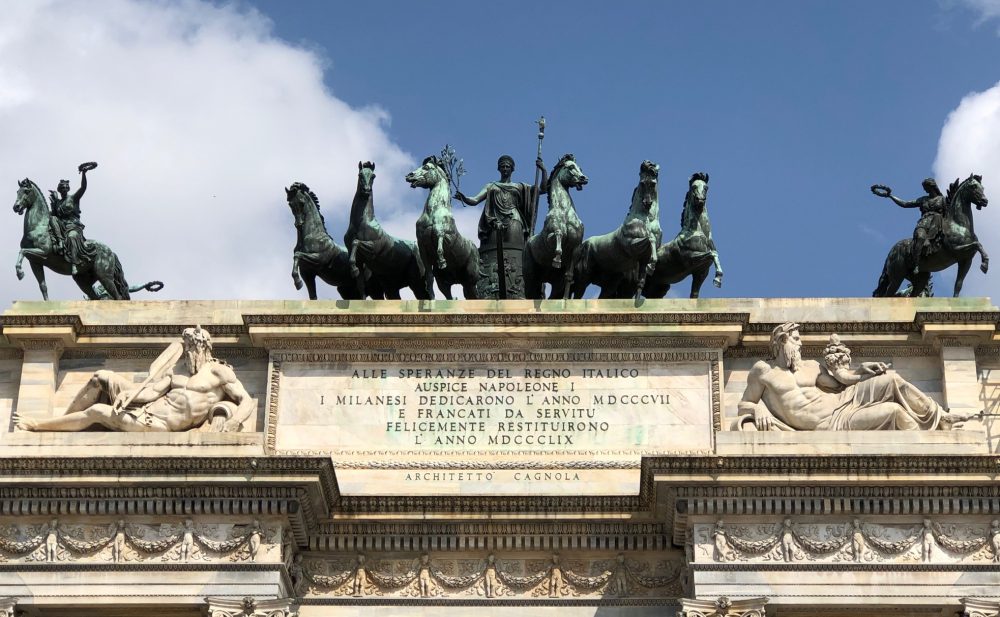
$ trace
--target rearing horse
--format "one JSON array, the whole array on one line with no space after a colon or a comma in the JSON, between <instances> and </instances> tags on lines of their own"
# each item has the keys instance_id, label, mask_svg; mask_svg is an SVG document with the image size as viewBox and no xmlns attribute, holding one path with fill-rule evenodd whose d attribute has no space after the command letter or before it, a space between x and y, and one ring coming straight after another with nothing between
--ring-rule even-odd
<instances>
[{"instance_id":1,"label":"rearing horse","mask_svg":"<svg viewBox=\"0 0 1000 617\"><path fill-rule=\"evenodd\" d=\"M438 286L447 299L452 300L451 287L455 284L461 284L465 299L478 299L476 285L479 278L479 256L475 245L459 233L452 212L450 187L447 174L435 155L424 159L421 166L406 175L406 180L412 188L429 188L423 211L416 223L416 234L420 257L426 269L427 288L432 290L432 280L436 280Z\"/></svg>"},{"instance_id":2,"label":"rearing horse","mask_svg":"<svg viewBox=\"0 0 1000 617\"><path fill-rule=\"evenodd\" d=\"M162 287L162 283L154 282L131 288L125 279L121 264L116 254L104 244L93 240L87 240L82 260L75 275L71 276L72 266L55 248L49 227L51 212L39 187L28 178L18 182L17 198L13 208L15 213L24 215L24 228L20 251L16 262L15 269L18 279L23 279L22 261L27 258L44 300L49 300L44 268L48 268L58 274L69 275L89 299L97 300L106 297L116 300L130 300L130 292L142 289L157 291ZM94 286L99 281L105 292L100 294Z\"/></svg>"},{"instance_id":3,"label":"rearing horse","mask_svg":"<svg viewBox=\"0 0 1000 617\"><path fill-rule=\"evenodd\" d=\"M701 285L708 276L710 267L714 265L716 273L712 284L721 288L723 272L713 237L707 209L707 199L709 175L703 172L697 172L690 177L681 218L681 229L675 238L661 246L657 252L655 268L646 281L645 296L653 298L663 298L672 284L679 282L689 275L692 276L690 298L699 298Z\"/></svg>"},{"instance_id":4,"label":"rearing horse","mask_svg":"<svg viewBox=\"0 0 1000 617\"><path fill-rule=\"evenodd\" d=\"M417 299L429 299L431 295L428 289L424 266L414 242L401 240L387 233L375 218L373 200L373 183L376 176L374 162L359 162L357 187L352 204L349 225L344 237L346 247L350 252L349 262L353 276L360 277L361 271L367 269L380 284L387 299L400 299L400 288L409 287ZM364 286L364 280L359 278L359 284Z\"/></svg>"},{"instance_id":5,"label":"rearing horse","mask_svg":"<svg viewBox=\"0 0 1000 617\"><path fill-rule=\"evenodd\" d=\"M943 270L955 264L958 268L953 293L954 297L958 297L975 255L979 254L981 258L981 269L984 274L988 271L989 258L974 232L972 205L979 209L988 206L980 175L973 174L963 181L957 179L950 185L945 199L946 203L939 246L921 256L912 255L912 238L902 239L894 245L887 256L877 287L873 293L875 297L895 296L904 278L912 283L910 295L917 296L923 291L930 279L931 273ZM919 274L913 275L915 265L919 265Z\"/></svg>"},{"instance_id":6,"label":"rearing horse","mask_svg":"<svg viewBox=\"0 0 1000 617\"><path fill-rule=\"evenodd\" d=\"M352 275L348 254L345 248L337 245L325 228L325 221L319 209L318 199L305 183L295 182L290 187L285 189L287 202L293 214L297 237L293 255L292 276L296 289L301 289L304 282L311 300L317 299L316 284L316 277L335 287L343 299L363 299L356 277Z\"/></svg>"},{"instance_id":7,"label":"rearing horse","mask_svg":"<svg viewBox=\"0 0 1000 617\"><path fill-rule=\"evenodd\" d=\"M572 276L572 266L576 252L583 239L584 229L568 189L573 188L580 190L589 182L571 154L565 154L553 169L549 177L547 195L549 207L541 232L530 237L525 246L523 272L525 283L525 296L529 299L540 299L544 297L544 283L551 285L549 299L562 298Z\"/></svg>"}]
</instances>

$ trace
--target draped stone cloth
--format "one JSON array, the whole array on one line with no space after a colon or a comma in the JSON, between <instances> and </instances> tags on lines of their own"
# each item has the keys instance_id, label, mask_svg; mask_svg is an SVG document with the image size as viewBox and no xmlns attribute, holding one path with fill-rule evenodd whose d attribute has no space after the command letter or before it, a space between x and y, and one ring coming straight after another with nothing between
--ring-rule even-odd
<instances>
[{"instance_id":1,"label":"draped stone cloth","mask_svg":"<svg viewBox=\"0 0 1000 617\"><path fill-rule=\"evenodd\" d=\"M827 395L837 399L837 407L832 415L820 422L816 430L935 430L939 424L943 411L940 405L894 372L888 372L847 387L841 392Z\"/></svg>"}]
</instances>

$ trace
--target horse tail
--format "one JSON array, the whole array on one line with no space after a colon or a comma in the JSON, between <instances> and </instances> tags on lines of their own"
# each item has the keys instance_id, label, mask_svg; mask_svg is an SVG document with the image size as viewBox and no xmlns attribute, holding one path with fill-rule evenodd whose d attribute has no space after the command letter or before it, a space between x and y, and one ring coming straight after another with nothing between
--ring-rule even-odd
<instances>
[{"instance_id":1,"label":"horse tail","mask_svg":"<svg viewBox=\"0 0 1000 617\"><path fill-rule=\"evenodd\" d=\"M129 293L134 293L140 291L158 292L164 288L164 282L154 280L140 285L129 286L128 289Z\"/></svg>"},{"instance_id":2,"label":"horse tail","mask_svg":"<svg viewBox=\"0 0 1000 617\"><path fill-rule=\"evenodd\" d=\"M111 277L115 288L120 299L126 300L130 300L130 288L125 278L122 265L118 257L115 253L111 252Z\"/></svg>"},{"instance_id":3,"label":"horse tail","mask_svg":"<svg viewBox=\"0 0 1000 617\"><path fill-rule=\"evenodd\" d=\"M895 244L889 252L885 260L876 288L873 292L873 297L891 297L895 294L905 275L908 262L906 253L911 242L909 239L903 239ZM893 289L894 282L897 289Z\"/></svg>"}]
</instances>

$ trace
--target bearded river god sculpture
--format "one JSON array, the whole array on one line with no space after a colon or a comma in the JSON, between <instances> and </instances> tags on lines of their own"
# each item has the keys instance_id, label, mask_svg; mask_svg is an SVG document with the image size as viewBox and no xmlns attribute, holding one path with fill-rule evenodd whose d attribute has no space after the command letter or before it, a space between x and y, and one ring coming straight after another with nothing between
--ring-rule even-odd
<instances>
[{"instance_id":1,"label":"bearded river god sculpture","mask_svg":"<svg viewBox=\"0 0 1000 617\"><path fill-rule=\"evenodd\" d=\"M81 431L97 424L115 431L132 432L178 432L199 428L214 432L235 432L243 430L244 423L257 406L229 365L213 357L211 336L206 330L197 327L184 329L181 342L172 343L151 365L148 378L137 387L130 378L105 370L97 371L76 396L62 416L46 419L37 419L20 414L15 417L16 426L21 430L36 431Z\"/></svg>"},{"instance_id":2,"label":"bearded river god sculpture","mask_svg":"<svg viewBox=\"0 0 1000 617\"><path fill-rule=\"evenodd\" d=\"M733 425L739 430L917 430L951 429L976 415L951 413L882 362L867 362L852 368L850 350L833 334L824 352L824 363L801 359L801 342L798 323L785 323L773 329L771 337L771 349L776 361L775 366L760 360L751 369L739 408L740 416Z\"/></svg>"}]
</instances>

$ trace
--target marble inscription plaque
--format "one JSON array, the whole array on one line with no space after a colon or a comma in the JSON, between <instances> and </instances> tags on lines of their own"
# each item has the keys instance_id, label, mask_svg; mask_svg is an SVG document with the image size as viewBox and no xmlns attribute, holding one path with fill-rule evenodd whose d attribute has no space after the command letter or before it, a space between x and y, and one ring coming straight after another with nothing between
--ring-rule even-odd
<instances>
[{"instance_id":1,"label":"marble inscription plaque","mask_svg":"<svg viewBox=\"0 0 1000 617\"><path fill-rule=\"evenodd\" d=\"M416 453L501 452L639 454L684 450L705 450L711 446L711 386L709 362L632 363L502 364L392 364L285 361L280 368L276 445L278 451L315 450L344 453L368 451Z\"/></svg>"}]
</instances>

